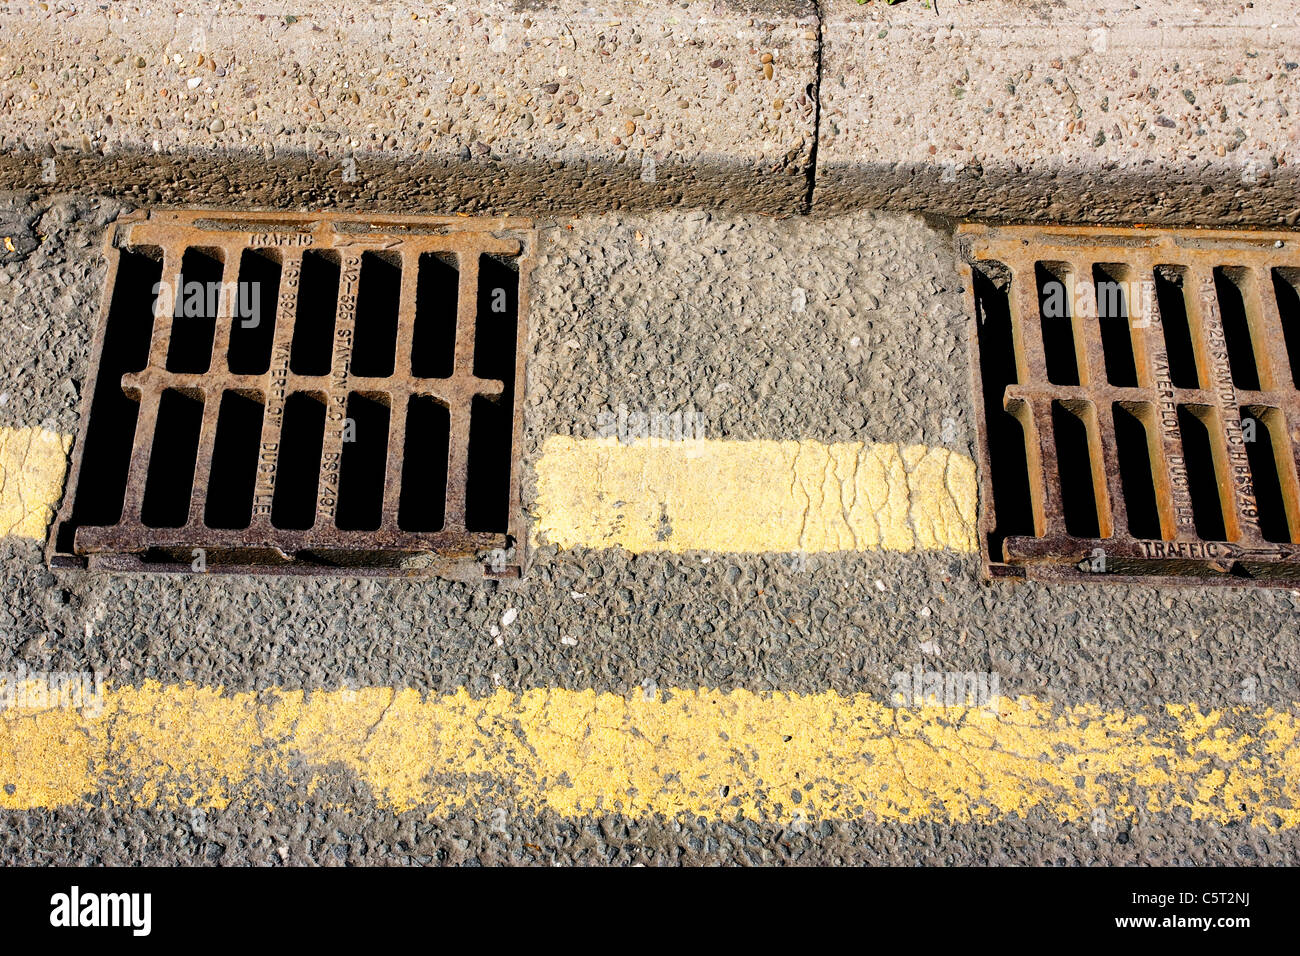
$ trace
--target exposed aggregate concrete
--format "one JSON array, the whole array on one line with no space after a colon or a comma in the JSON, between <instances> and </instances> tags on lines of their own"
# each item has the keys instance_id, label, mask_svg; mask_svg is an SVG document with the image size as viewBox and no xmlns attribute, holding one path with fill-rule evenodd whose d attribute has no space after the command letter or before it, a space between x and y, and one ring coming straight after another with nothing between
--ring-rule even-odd
<instances>
[{"instance_id":1,"label":"exposed aggregate concrete","mask_svg":"<svg viewBox=\"0 0 1300 956\"><path fill-rule=\"evenodd\" d=\"M1289 4L1216 0L1201 3L1149 2L1044 3L998 0L994 2L940 4L938 16L920 17L910 5L830 3L823 20L817 177L814 207L825 211L866 206L958 216L1082 222L1140 222L1159 225L1291 225L1300 219L1300 32Z\"/></svg>"},{"instance_id":2,"label":"exposed aggregate concrete","mask_svg":"<svg viewBox=\"0 0 1300 956\"><path fill-rule=\"evenodd\" d=\"M401 5L309 1L289 16L226 3L198 12L143 0L140 4L44 9L35 4L1 11L0 189L95 193L139 202L274 207L537 213L701 206L776 213L886 208L961 217L1130 223L1271 226L1300 222L1299 30L1289 0L1104 2L999 0L931 5L788 0L781 3L625 0Z\"/></svg>"},{"instance_id":3,"label":"exposed aggregate concrete","mask_svg":"<svg viewBox=\"0 0 1300 956\"><path fill-rule=\"evenodd\" d=\"M536 4L485 2L459 6L422 2L401 5L307 0L289 16L229 3L194 12L146 0L135 8L0 12L0 71L11 81L0 136L0 188L46 188L44 159L53 159L57 188L135 196L151 202L361 206L380 197L387 207L456 210L609 208L611 203L734 202L753 208L796 208L805 201L814 138L816 29L810 0L725 8L699 0L668 5L636 0L596 7L583 0Z\"/></svg>"}]
</instances>

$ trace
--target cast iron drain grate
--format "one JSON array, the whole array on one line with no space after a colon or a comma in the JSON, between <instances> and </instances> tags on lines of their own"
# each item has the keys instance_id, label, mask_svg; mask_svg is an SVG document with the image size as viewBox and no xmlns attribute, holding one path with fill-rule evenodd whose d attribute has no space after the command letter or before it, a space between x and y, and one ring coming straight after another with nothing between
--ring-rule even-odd
<instances>
[{"instance_id":1,"label":"cast iron drain grate","mask_svg":"<svg viewBox=\"0 0 1300 956\"><path fill-rule=\"evenodd\" d=\"M972 357L980 403L981 547L990 575L1047 578L1105 578L1159 582L1293 585L1300 581L1300 492L1296 458L1300 447L1300 243L1292 233L1069 227L991 227L965 224L958 232L973 314Z\"/></svg>"},{"instance_id":2,"label":"cast iron drain grate","mask_svg":"<svg viewBox=\"0 0 1300 956\"><path fill-rule=\"evenodd\" d=\"M95 346L95 373L86 401L67 494L49 543L49 564L120 570L199 570L262 573L439 574L457 578L517 577L523 562L516 451L520 444L529 224L526 220L185 211L149 213L118 222L109 238L109 277Z\"/></svg>"}]
</instances>

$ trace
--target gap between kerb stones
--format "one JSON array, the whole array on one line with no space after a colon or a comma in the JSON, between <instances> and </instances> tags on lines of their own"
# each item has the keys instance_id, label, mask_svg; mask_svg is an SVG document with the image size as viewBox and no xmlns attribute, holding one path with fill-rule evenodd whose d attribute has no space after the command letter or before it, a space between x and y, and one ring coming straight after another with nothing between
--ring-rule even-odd
<instances>
[{"instance_id":1,"label":"gap between kerb stones","mask_svg":"<svg viewBox=\"0 0 1300 956\"><path fill-rule=\"evenodd\" d=\"M800 215L809 215L812 211L815 193L820 131L821 105L821 88L823 61L824 21L820 0L811 0L816 21L815 69L812 98L814 109L812 141L809 153L806 194L800 209Z\"/></svg>"}]
</instances>

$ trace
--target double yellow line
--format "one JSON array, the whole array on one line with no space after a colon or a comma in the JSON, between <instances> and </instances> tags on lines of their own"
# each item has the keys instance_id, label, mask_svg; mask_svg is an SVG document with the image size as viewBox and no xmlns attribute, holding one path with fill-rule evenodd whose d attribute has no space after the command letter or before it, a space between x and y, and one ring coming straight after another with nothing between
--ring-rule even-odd
<instances>
[{"instance_id":1,"label":"double yellow line","mask_svg":"<svg viewBox=\"0 0 1300 956\"><path fill-rule=\"evenodd\" d=\"M1183 810L1197 820L1242 821L1275 830L1300 825L1300 719L1290 710L1172 706L1151 715L1029 699L998 700L989 708L893 707L867 695L754 693L677 687L623 696L558 689L434 696L389 688L224 693L219 687L150 684L110 688L87 709L51 706L38 686L0 688L19 703L0 710L0 808L71 807L95 797L115 805L223 807L233 802L264 804L277 799L272 781L289 780L311 792L344 768L369 787L377 804L397 812L482 809L509 801L565 814L698 815L713 819L760 817L799 826L817 819L983 822L1036 813L1107 828L1139 813ZM537 461L536 536L560 546L623 547L634 551L811 552L975 548L975 472L971 459L941 448L794 441L635 443L555 437ZM0 430L0 531L42 539L63 485L69 438L38 429Z\"/></svg>"}]
</instances>

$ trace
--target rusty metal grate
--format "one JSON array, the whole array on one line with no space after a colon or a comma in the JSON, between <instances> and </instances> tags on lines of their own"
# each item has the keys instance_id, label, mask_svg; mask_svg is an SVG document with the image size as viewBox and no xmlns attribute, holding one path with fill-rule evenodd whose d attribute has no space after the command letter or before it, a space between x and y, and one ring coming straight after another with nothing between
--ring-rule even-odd
<instances>
[{"instance_id":1,"label":"rusty metal grate","mask_svg":"<svg viewBox=\"0 0 1300 956\"><path fill-rule=\"evenodd\" d=\"M139 214L119 222L108 239L109 278L68 492L48 545L49 564L121 570L199 570L261 573L438 574L457 578L518 577L524 558L516 454L520 441L530 223L517 219L168 211Z\"/></svg>"},{"instance_id":2,"label":"rusty metal grate","mask_svg":"<svg viewBox=\"0 0 1300 956\"><path fill-rule=\"evenodd\" d=\"M1300 425L1300 238L1292 233L963 225L957 233L975 322L971 347L977 388L981 477L980 537L987 570L993 576L1292 586L1300 581L1300 487L1297 483Z\"/></svg>"}]
</instances>

